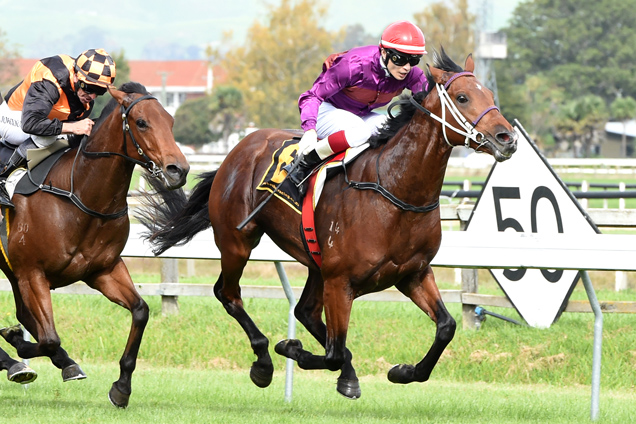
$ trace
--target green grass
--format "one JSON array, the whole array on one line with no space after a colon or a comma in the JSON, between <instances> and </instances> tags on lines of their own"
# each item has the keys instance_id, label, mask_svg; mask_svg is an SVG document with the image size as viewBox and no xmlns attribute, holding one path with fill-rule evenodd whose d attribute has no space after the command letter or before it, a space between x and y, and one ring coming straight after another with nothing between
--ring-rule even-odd
<instances>
[{"instance_id":1,"label":"green grass","mask_svg":"<svg viewBox=\"0 0 636 424\"><path fill-rule=\"evenodd\" d=\"M588 387L572 387L562 388L545 385L523 385L504 383L457 383L435 378L424 384L392 385L383 377L365 377L361 379L362 397L354 402L336 394L333 375L311 372L295 372L291 402L284 401L284 374L277 372L270 388L260 389L253 385L245 373L237 371L201 370L139 366L133 379L133 393L127 410L116 409L107 401L106 394L117 372L116 366L85 364L84 369L89 376L87 380L62 383L59 373L49 364L33 361L40 371L39 379L27 388L6 382L0 385L0 414L3 423L167 423L277 423L330 424L337 422L368 424L381 423L470 423L589 423L590 411L590 391ZM600 423L628 423L636 420L636 394L604 389L600 401Z\"/></svg>"}]
</instances>

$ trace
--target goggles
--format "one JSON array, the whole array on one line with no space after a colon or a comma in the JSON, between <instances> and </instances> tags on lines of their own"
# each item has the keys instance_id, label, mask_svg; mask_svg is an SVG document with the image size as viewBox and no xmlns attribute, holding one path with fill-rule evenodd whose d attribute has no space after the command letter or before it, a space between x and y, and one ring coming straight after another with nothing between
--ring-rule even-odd
<instances>
[{"instance_id":1,"label":"goggles","mask_svg":"<svg viewBox=\"0 0 636 424\"><path fill-rule=\"evenodd\" d=\"M95 94L99 96L105 94L108 88L97 85L88 84L80 79L79 84L79 88L81 88L85 93L90 94Z\"/></svg>"},{"instance_id":2,"label":"goggles","mask_svg":"<svg viewBox=\"0 0 636 424\"><path fill-rule=\"evenodd\" d=\"M401 53L396 50L392 49L386 49L388 56L391 60L396 66L405 66L408 62L411 66L415 66L421 61L422 55L409 54Z\"/></svg>"}]
</instances>

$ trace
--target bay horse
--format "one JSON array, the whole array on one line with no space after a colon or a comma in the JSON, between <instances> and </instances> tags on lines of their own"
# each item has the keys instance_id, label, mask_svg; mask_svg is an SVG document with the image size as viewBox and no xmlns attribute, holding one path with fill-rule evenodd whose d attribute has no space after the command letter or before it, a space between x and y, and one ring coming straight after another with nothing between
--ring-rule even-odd
<instances>
[{"instance_id":1,"label":"bay horse","mask_svg":"<svg viewBox=\"0 0 636 424\"><path fill-rule=\"evenodd\" d=\"M81 280L113 302L129 310L132 315L132 323L120 366L120 377L113 383L108 395L111 402L118 407L127 407L131 391L131 380L144 330L149 316L148 306L138 293L120 255L127 241L130 227L127 206L127 196L135 166L140 165L161 179L168 189L175 189L185 184L189 166L172 134L173 118L140 83L126 83L118 89L109 89L112 98L98 119L90 136L61 156L46 178L46 183L31 195L13 195L14 209L4 210L8 238L6 256L0 257L0 267L12 285L18 320L33 336L37 343L24 341L20 325L1 329L0 333L17 351L21 358L46 356L61 370L64 381L85 378L85 374L62 347L54 323L50 291Z\"/></svg>"},{"instance_id":2,"label":"bay horse","mask_svg":"<svg viewBox=\"0 0 636 424\"><path fill-rule=\"evenodd\" d=\"M297 362L301 369L341 370L336 390L348 398L358 398L361 393L346 341L352 303L358 297L394 286L411 300L435 322L437 329L433 343L425 357L416 365L397 365L388 372L388 379L395 383L423 382L427 380L443 351L454 336L456 323L443 304L430 264L440 246L442 233L438 205L446 168L453 146L462 144L493 155L498 162L508 159L516 149L516 132L494 104L493 94L473 75L474 61L469 54L463 70L442 51L434 54L434 63L426 72L431 90L402 101L401 114L391 118L365 151L342 172L327 181L315 211L315 229L322 254L322 267L313 261L303 243L300 215L281 201L270 201L240 231L237 227L269 195L257 188L277 149L295 134L287 130L263 129L248 135L230 152L216 171L205 173L189 197L160 191L160 200L149 198L148 209L139 217L149 230L147 235L157 255L172 246L186 243L197 233L212 225L216 245L221 253L221 272L214 287L215 294L230 315L237 320L247 335L257 359L251 366L250 377L257 386L266 387L272 381L273 365L268 350L269 342L243 308L239 281L251 252L265 233L283 250L308 268L308 278L294 315L325 348L325 355L316 355L303 349L299 340L283 340L274 347L276 352ZM321 320L324 308L326 323Z\"/></svg>"}]
</instances>

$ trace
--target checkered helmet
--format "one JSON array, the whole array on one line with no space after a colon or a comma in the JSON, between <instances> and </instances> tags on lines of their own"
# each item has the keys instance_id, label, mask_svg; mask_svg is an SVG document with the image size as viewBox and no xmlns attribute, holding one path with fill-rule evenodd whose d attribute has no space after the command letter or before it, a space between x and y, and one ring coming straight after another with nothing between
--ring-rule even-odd
<instances>
[{"instance_id":1,"label":"checkered helmet","mask_svg":"<svg viewBox=\"0 0 636 424\"><path fill-rule=\"evenodd\" d=\"M89 49L78 56L75 62L75 69L79 80L89 84L99 85L106 88L114 84L116 73L116 68L115 63L111 56L103 49Z\"/></svg>"}]
</instances>

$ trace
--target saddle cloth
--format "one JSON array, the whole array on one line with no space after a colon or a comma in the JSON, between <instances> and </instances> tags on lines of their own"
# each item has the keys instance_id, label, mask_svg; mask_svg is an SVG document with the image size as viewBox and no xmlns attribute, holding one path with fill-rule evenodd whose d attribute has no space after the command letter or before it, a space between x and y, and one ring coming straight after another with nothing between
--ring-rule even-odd
<instances>
[{"instance_id":1,"label":"saddle cloth","mask_svg":"<svg viewBox=\"0 0 636 424\"><path fill-rule=\"evenodd\" d=\"M283 168L294 161L297 155L299 139L293 138L284 142L272 155L272 161L263 176L256 190L263 190L272 193L282 181L282 184L274 196L300 214L302 213L302 200L299 195L297 187L289 180L285 178L288 172ZM312 204L314 210L318 203L326 180L342 170L343 164L349 163L370 146L367 142L360 146L347 149L344 155L340 154L336 156L324 164L316 171L315 186L313 189Z\"/></svg>"}]
</instances>

